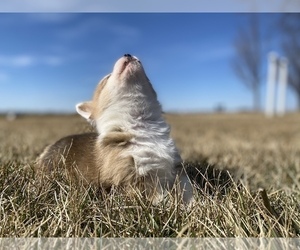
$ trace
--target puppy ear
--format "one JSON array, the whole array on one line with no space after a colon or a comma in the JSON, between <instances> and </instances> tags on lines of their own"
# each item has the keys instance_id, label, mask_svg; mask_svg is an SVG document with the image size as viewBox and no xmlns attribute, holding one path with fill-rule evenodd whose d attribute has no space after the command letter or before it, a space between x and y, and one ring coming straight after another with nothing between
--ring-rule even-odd
<instances>
[{"instance_id":1,"label":"puppy ear","mask_svg":"<svg viewBox=\"0 0 300 250\"><path fill-rule=\"evenodd\" d=\"M90 122L92 120L91 117L92 106L90 101L86 102L79 103L76 105L76 109L77 113Z\"/></svg>"}]
</instances>

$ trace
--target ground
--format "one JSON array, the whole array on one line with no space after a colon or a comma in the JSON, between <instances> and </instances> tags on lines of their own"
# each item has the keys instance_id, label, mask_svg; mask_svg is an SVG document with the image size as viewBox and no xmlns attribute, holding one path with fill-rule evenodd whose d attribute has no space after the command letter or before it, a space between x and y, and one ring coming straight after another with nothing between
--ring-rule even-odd
<instances>
[{"instance_id":1,"label":"ground","mask_svg":"<svg viewBox=\"0 0 300 250\"><path fill-rule=\"evenodd\" d=\"M168 202L153 206L138 194L134 197L129 198L117 189L107 193L94 187L78 186L63 173L55 173L50 177L42 179L38 178L32 169L36 158L45 146L67 135L93 130L83 119L76 115L62 116L19 116L16 120L8 121L4 117L0 117L0 237L178 237L182 236L203 237L300 237L300 114L288 114L287 116L269 119L260 114L166 114L166 119L171 126L171 135L175 140L186 166L191 170L190 174L201 173L196 180L196 203L191 207L187 208L179 204L175 197L170 196Z\"/></svg>"}]
</instances>

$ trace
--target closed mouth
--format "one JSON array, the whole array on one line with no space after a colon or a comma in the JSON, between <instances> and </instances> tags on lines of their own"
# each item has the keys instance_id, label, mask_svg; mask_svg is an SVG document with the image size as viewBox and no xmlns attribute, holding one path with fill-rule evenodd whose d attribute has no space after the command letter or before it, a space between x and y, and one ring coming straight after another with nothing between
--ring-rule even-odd
<instances>
[{"instance_id":1,"label":"closed mouth","mask_svg":"<svg viewBox=\"0 0 300 250\"><path fill-rule=\"evenodd\" d=\"M130 71L132 72L134 67L136 67L140 65L140 61L136 60L138 59L133 58L132 59L128 59L125 61L124 62L120 71L120 75L121 74L129 67L131 68Z\"/></svg>"}]
</instances>

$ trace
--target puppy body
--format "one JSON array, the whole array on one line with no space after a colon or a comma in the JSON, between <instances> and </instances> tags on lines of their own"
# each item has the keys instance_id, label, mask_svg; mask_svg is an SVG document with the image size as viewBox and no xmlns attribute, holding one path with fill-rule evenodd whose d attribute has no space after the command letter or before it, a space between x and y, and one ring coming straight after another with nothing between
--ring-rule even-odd
<instances>
[{"instance_id":1,"label":"puppy body","mask_svg":"<svg viewBox=\"0 0 300 250\"><path fill-rule=\"evenodd\" d=\"M181 166L181 159L173 141L170 137L170 128L163 118L161 107L154 90L138 58L126 55L117 61L111 74L104 77L97 87L92 100L87 102L81 103L76 106L77 112L91 123L96 126L98 133L92 133L65 137L46 149L37 161L41 167L51 168L63 163L66 167L71 168L75 165L79 172L88 182L96 183L108 188L113 185L121 185L142 186L150 194L155 188L158 199L163 194L165 190L173 186L178 171L177 166ZM181 176L182 181L181 186L185 201L188 202L192 196L192 187L183 172Z\"/></svg>"},{"instance_id":2,"label":"puppy body","mask_svg":"<svg viewBox=\"0 0 300 250\"><path fill-rule=\"evenodd\" d=\"M39 158L39 163L40 167L47 168L43 170L52 170L55 168L67 167L70 172L77 177L82 177L86 182L102 186L107 189L113 185L128 185L134 176L135 172L133 165L133 159L130 157L122 157L121 155L122 147L117 147L110 145L104 146L98 142L99 135L96 133L86 133L84 134L71 135L61 139L52 145L46 148Z\"/></svg>"}]
</instances>

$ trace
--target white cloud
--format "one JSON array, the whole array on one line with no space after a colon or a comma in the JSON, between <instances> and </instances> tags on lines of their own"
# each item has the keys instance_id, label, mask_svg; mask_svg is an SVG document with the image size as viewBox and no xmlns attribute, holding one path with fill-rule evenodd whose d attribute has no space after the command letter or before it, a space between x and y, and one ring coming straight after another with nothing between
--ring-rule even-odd
<instances>
[{"instance_id":1,"label":"white cloud","mask_svg":"<svg viewBox=\"0 0 300 250\"><path fill-rule=\"evenodd\" d=\"M52 66L58 66L62 64L63 64L64 60L60 57L56 56L46 56L42 58L41 62L47 65Z\"/></svg>"},{"instance_id":2,"label":"white cloud","mask_svg":"<svg viewBox=\"0 0 300 250\"><path fill-rule=\"evenodd\" d=\"M33 64L35 60L33 57L29 56L25 56L27 55L23 56L18 56L14 58L11 59L11 64L14 66L25 67L33 65Z\"/></svg>"},{"instance_id":3,"label":"white cloud","mask_svg":"<svg viewBox=\"0 0 300 250\"><path fill-rule=\"evenodd\" d=\"M0 65L4 66L15 67L26 67L31 66L34 64L35 60L35 58L31 56L27 55L8 56L1 56L0 54Z\"/></svg>"},{"instance_id":4,"label":"white cloud","mask_svg":"<svg viewBox=\"0 0 300 250\"><path fill-rule=\"evenodd\" d=\"M42 56L36 57L38 56L24 55L18 55L8 56L0 55L0 66L9 67L14 67L12 68L18 67L22 68L23 67L29 67L37 65L41 65L56 66L60 65L64 62L63 58L56 56Z\"/></svg>"}]
</instances>

